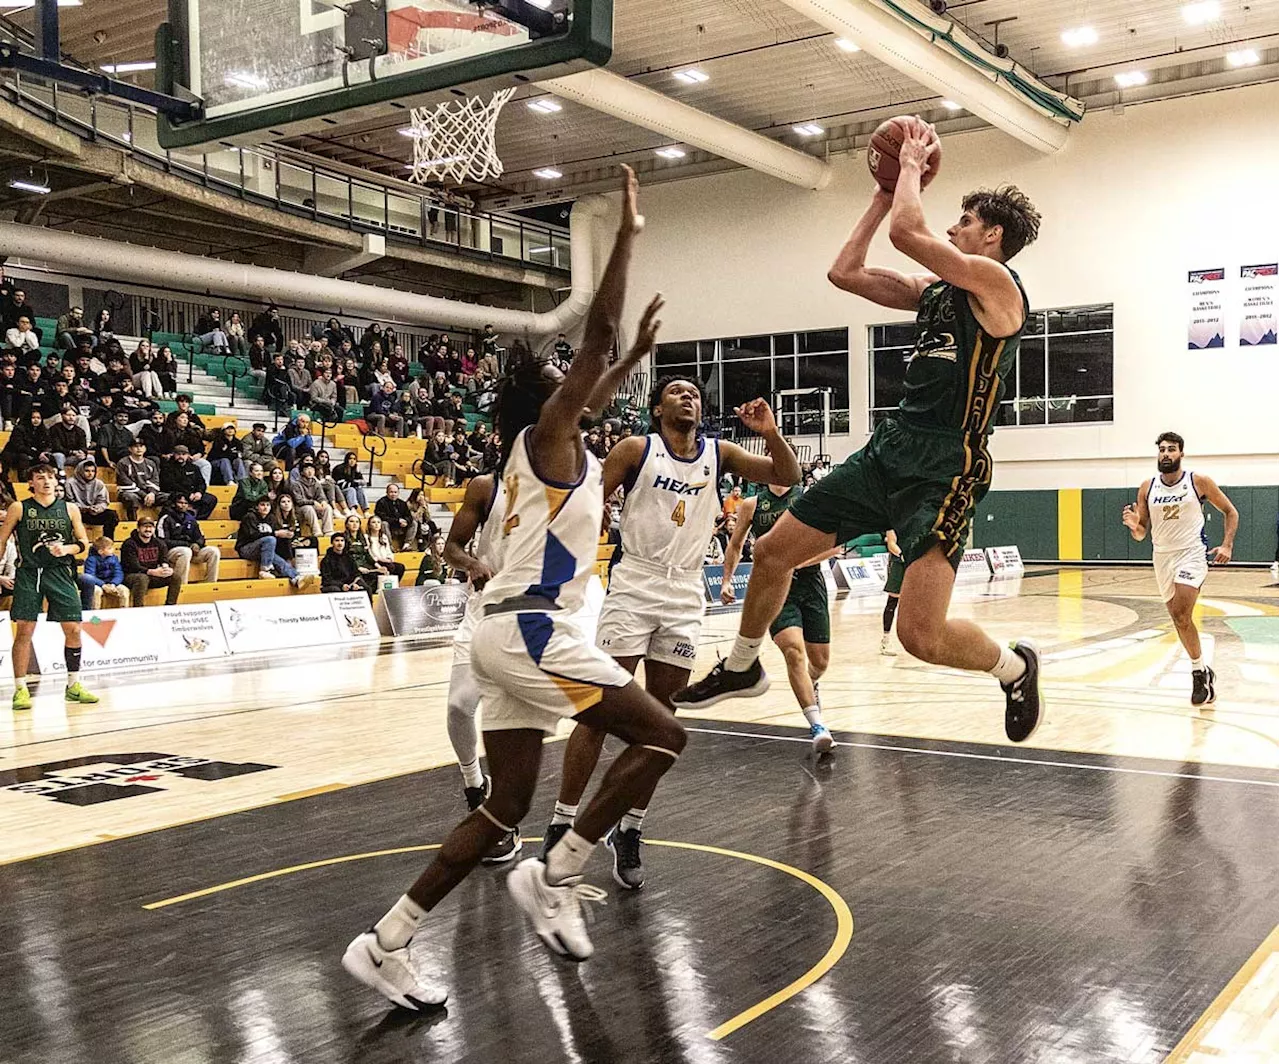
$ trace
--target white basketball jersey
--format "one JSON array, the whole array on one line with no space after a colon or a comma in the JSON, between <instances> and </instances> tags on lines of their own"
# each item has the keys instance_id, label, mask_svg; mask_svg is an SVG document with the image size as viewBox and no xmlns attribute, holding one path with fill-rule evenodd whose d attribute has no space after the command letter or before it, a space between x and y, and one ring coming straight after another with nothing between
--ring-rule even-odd
<instances>
[{"instance_id":1,"label":"white basketball jersey","mask_svg":"<svg viewBox=\"0 0 1280 1064\"><path fill-rule=\"evenodd\" d=\"M489 522L496 522L501 566L484 590L481 603L485 606L527 596L546 600L552 608L576 612L583 604L589 577L596 573L597 551L603 508L603 477L600 462L588 451L584 452L584 469L576 485L545 482L536 473L529 453L528 428L515 437L504 473L505 502L501 511L494 509Z\"/></svg>"},{"instance_id":2,"label":"white basketball jersey","mask_svg":"<svg viewBox=\"0 0 1280 1064\"><path fill-rule=\"evenodd\" d=\"M502 480L495 476L493 489L483 522L475 534L475 557L495 573L499 570L501 562L500 537L501 517L505 504L505 487ZM473 591L469 597L463 619L455 634L455 642L469 642L475 626L482 615L481 601L483 592Z\"/></svg>"},{"instance_id":3,"label":"white basketball jersey","mask_svg":"<svg viewBox=\"0 0 1280 1064\"><path fill-rule=\"evenodd\" d=\"M1158 475L1152 480L1147 499L1151 523L1150 532L1154 551L1162 552L1185 551L1198 545L1207 546L1202 503L1195 485L1194 474L1188 470L1184 470L1179 480L1174 485L1165 485Z\"/></svg>"},{"instance_id":4,"label":"white basketball jersey","mask_svg":"<svg viewBox=\"0 0 1280 1064\"><path fill-rule=\"evenodd\" d=\"M633 485L627 490L622 515L622 556L639 558L654 564L701 574L707 546L722 505L718 487L720 478L719 448L716 440L702 437L697 455L691 459L682 459L672 454L659 432L646 436L645 450Z\"/></svg>"}]
</instances>

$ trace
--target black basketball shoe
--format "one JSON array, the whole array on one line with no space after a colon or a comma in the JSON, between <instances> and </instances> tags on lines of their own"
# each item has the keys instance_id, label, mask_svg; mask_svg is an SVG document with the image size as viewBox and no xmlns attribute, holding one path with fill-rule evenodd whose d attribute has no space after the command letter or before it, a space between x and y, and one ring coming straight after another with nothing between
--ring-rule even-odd
<instances>
[{"instance_id":1,"label":"black basketball shoe","mask_svg":"<svg viewBox=\"0 0 1280 1064\"><path fill-rule=\"evenodd\" d=\"M490 786L490 779L486 776L479 787L464 787L464 797L469 812L474 812L484 801L488 795Z\"/></svg>"},{"instance_id":2,"label":"black basketball shoe","mask_svg":"<svg viewBox=\"0 0 1280 1064\"><path fill-rule=\"evenodd\" d=\"M522 840L518 826L512 830L505 832L498 841L485 855L482 859L483 864L498 864L505 863L513 859L522 850Z\"/></svg>"},{"instance_id":3,"label":"black basketball shoe","mask_svg":"<svg viewBox=\"0 0 1280 1064\"><path fill-rule=\"evenodd\" d=\"M570 828L572 824L549 824L545 831L541 851L539 857L545 863L551 850Z\"/></svg>"},{"instance_id":4,"label":"black basketball shoe","mask_svg":"<svg viewBox=\"0 0 1280 1064\"><path fill-rule=\"evenodd\" d=\"M639 890L644 884L644 873L640 853L642 841L640 829L623 830L616 825L605 838L605 845L614 853L613 878L622 887L629 890Z\"/></svg>"},{"instance_id":5,"label":"black basketball shoe","mask_svg":"<svg viewBox=\"0 0 1280 1064\"><path fill-rule=\"evenodd\" d=\"M1205 707L1212 706L1216 699L1215 681L1216 677L1212 668L1207 668L1192 671L1192 684L1191 705L1198 707Z\"/></svg>"},{"instance_id":6,"label":"black basketball shoe","mask_svg":"<svg viewBox=\"0 0 1280 1064\"><path fill-rule=\"evenodd\" d=\"M762 695L769 689L770 681L758 659L746 670L740 672L727 670L725 661L721 659L705 678L677 692L671 701L677 709L694 710L710 707L724 700L737 697L747 698Z\"/></svg>"},{"instance_id":7,"label":"black basketball shoe","mask_svg":"<svg viewBox=\"0 0 1280 1064\"><path fill-rule=\"evenodd\" d=\"M1031 738L1040 723L1042 712L1042 700L1039 682L1040 656L1038 649L1032 641L1024 639L1011 644L1011 649L1025 660L1027 666L1023 676L1009 684L1001 684L1006 696L1005 728L1007 737L1013 742L1023 742Z\"/></svg>"}]
</instances>

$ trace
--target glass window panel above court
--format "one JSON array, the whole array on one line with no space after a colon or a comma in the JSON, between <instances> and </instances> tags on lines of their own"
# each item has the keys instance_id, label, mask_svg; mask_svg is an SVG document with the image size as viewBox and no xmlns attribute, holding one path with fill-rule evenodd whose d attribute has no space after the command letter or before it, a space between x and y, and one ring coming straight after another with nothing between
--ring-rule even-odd
<instances>
[{"instance_id":1,"label":"glass window panel above court","mask_svg":"<svg viewBox=\"0 0 1280 1064\"><path fill-rule=\"evenodd\" d=\"M1034 310L1027 319L1015 366L1006 381L1004 398L995 420L1000 427L1022 427L1112 421L1114 410L1114 309L1112 303ZM867 428L871 428L896 408L902 399L907 365L913 350L915 323L890 323L868 326L869 393L872 399Z\"/></svg>"}]
</instances>

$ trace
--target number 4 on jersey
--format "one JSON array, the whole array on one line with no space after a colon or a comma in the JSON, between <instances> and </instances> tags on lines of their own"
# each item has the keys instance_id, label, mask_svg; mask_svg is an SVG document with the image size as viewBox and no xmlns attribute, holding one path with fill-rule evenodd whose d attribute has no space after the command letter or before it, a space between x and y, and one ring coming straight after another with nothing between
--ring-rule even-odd
<instances>
[{"instance_id":1,"label":"number 4 on jersey","mask_svg":"<svg viewBox=\"0 0 1280 1064\"><path fill-rule=\"evenodd\" d=\"M685 514L685 500L681 499L677 504L671 515L671 520L679 527L683 527L686 519Z\"/></svg>"}]
</instances>

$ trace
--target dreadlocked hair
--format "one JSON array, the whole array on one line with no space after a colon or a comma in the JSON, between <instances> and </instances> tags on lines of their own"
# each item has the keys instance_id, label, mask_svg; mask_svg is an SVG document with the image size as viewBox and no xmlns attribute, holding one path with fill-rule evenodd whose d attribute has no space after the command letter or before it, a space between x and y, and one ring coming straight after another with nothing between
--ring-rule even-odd
<instances>
[{"instance_id":1,"label":"dreadlocked hair","mask_svg":"<svg viewBox=\"0 0 1280 1064\"><path fill-rule=\"evenodd\" d=\"M515 363L499 381L495 405L494 430L500 434L501 444L497 475L502 476L516 436L524 429L537 423L544 403L555 392L559 382L546 377L543 371L548 362L530 357Z\"/></svg>"},{"instance_id":2,"label":"dreadlocked hair","mask_svg":"<svg viewBox=\"0 0 1280 1064\"><path fill-rule=\"evenodd\" d=\"M962 202L962 210L972 210L986 227L1002 226L1001 252L1006 262L1037 238L1041 219L1039 213L1026 195L1012 184L993 189L978 189L968 194Z\"/></svg>"},{"instance_id":3,"label":"dreadlocked hair","mask_svg":"<svg viewBox=\"0 0 1280 1064\"><path fill-rule=\"evenodd\" d=\"M661 422L660 417L653 412L661 403L663 394L668 386L674 382L679 381L690 383L697 389L701 403L705 406L705 397L700 383L695 376L676 374L668 374L658 379L650 393L648 407L651 427L660 428Z\"/></svg>"}]
</instances>

